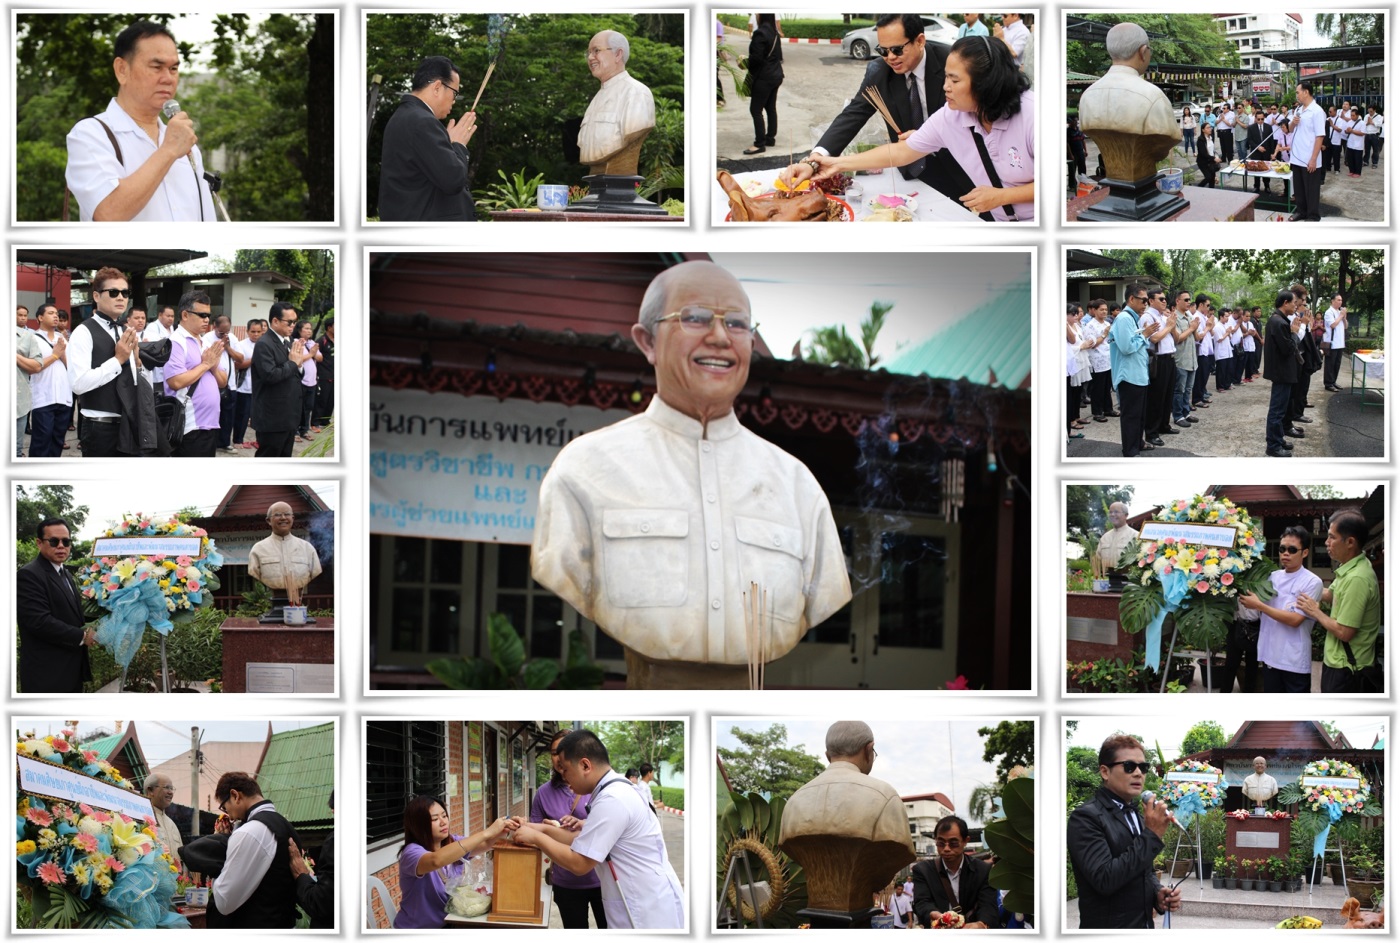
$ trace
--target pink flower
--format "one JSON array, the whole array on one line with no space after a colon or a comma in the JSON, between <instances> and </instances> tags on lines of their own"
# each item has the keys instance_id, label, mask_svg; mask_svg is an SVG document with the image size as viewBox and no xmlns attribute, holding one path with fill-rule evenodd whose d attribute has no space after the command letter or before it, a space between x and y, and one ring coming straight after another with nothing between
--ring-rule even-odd
<instances>
[{"instance_id":1,"label":"pink flower","mask_svg":"<svg viewBox=\"0 0 1400 943\"><path fill-rule=\"evenodd\" d=\"M1146 560L1149 564L1155 560L1155 553L1149 553L1147 557L1146 556Z\"/></svg>"},{"instance_id":2,"label":"pink flower","mask_svg":"<svg viewBox=\"0 0 1400 943\"><path fill-rule=\"evenodd\" d=\"M1232 573L1227 572L1221 576L1220 580L1223 585L1231 585L1234 581L1234 577Z\"/></svg>"},{"instance_id":3,"label":"pink flower","mask_svg":"<svg viewBox=\"0 0 1400 943\"><path fill-rule=\"evenodd\" d=\"M95 810L90 814L95 821L105 824L112 820L112 816L101 810Z\"/></svg>"},{"instance_id":4,"label":"pink flower","mask_svg":"<svg viewBox=\"0 0 1400 943\"><path fill-rule=\"evenodd\" d=\"M1255 538L1251 537L1246 539L1245 544L1252 547L1256 544Z\"/></svg>"},{"instance_id":5,"label":"pink flower","mask_svg":"<svg viewBox=\"0 0 1400 943\"><path fill-rule=\"evenodd\" d=\"M83 751L83 756L86 761L90 763L97 761L97 755L95 751ZM85 814L90 814L92 810L84 806L83 810Z\"/></svg>"},{"instance_id":6,"label":"pink flower","mask_svg":"<svg viewBox=\"0 0 1400 943\"><path fill-rule=\"evenodd\" d=\"M1207 551L1203 548L1198 550L1195 556L1195 560L1202 560L1207 556Z\"/></svg>"},{"instance_id":7,"label":"pink flower","mask_svg":"<svg viewBox=\"0 0 1400 943\"><path fill-rule=\"evenodd\" d=\"M46 884L63 884L66 880L66 873L55 863L51 861L41 864L38 870L39 876Z\"/></svg>"},{"instance_id":8,"label":"pink flower","mask_svg":"<svg viewBox=\"0 0 1400 943\"><path fill-rule=\"evenodd\" d=\"M201 584L197 579L190 579L187 584L191 591L199 591Z\"/></svg>"},{"instance_id":9,"label":"pink flower","mask_svg":"<svg viewBox=\"0 0 1400 943\"><path fill-rule=\"evenodd\" d=\"M961 674L955 678L945 683L945 689L950 690L968 690L969 686L968 681L965 676Z\"/></svg>"},{"instance_id":10,"label":"pink flower","mask_svg":"<svg viewBox=\"0 0 1400 943\"><path fill-rule=\"evenodd\" d=\"M154 554L150 556L151 560L155 562L162 562L165 558L165 554Z\"/></svg>"},{"instance_id":11,"label":"pink flower","mask_svg":"<svg viewBox=\"0 0 1400 943\"><path fill-rule=\"evenodd\" d=\"M100 562L103 567L111 566L111 559L105 557L104 558L100 558Z\"/></svg>"},{"instance_id":12,"label":"pink flower","mask_svg":"<svg viewBox=\"0 0 1400 943\"><path fill-rule=\"evenodd\" d=\"M151 816L148 815L143 817L145 822L147 826L154 828L157 826L156 820Z\"/></svg>"},{"instance_id":13,"label":"pink flower","mask_svg":"<svg viewBox=\"0 0 1400 943\"><path fill-rule=\"evenodd\" d=\"M133 822L132 818L123 813L119 813L119 817L123 823L129 824Z\"/></svg>"},{"instance_id":14,"label":"pink flower","mask_svg":"<svg viewBox=\"0 0 1400 943\"><path fill-rule=\"evenodd\" d=\"M200 528L194 528L193 532L195 536L202 537L207 536L207 530Z\"/></svg>"},{"instance_id":15,"label":"pink flower","mask_svg":"<svg viewBox=\"0 0 1400 943\"><path fill-rule=\"evenodd\" d=\"M1169 564L1163 569L1163 575L1169 574L1169 573L1173 572L1173 567Z\"/></svg>"},{"instance_id":16,"label":"pink flower","mask_svg":"<svg viewBox=\"0 0 1400 943\"><path fill-rule=\"evenodd\" d=\"M85 815L93 815L93 809L86 804L80 804L79 807L81 812ZM90 751L85 751L84 754L85 759L89 762L93 762L95 759L95 754Z\"/></svg>"},{"instance_id":17,"label":"pink flower","mask_svg":"<svg viewBox=\"0 0 1400 943\"><path fill-rule=\"evenodd\" d=\"M176 560L177 564L182 567L188 567L194 561L187 555L179 555Z\"/></svg>"},{"instance_id":18,"label":"pink flower","mask_svg":"<svg viewBox=\"0 0 1400 943\"><path fill-rule=\"evenodd\" d=\"M1196 564L1191 568L1190 572L1198 574L1202 572L1203 568L1200 564Z\"/></svg>"},{"instance_id":19,"label":"pink flower","mask_svg":"<svg viewBox=\"0 0 1400 943\"><path fill-rule=\"evenodd\" d=\"M1209 589L1209 583L1204 580L1199 580L1196 585L1196 590L1200 593L1206 593Z\"/></svg>"},{"instance_id":20,"label":"pink flower","mask_svg":"<svg viewBox=\"0 0 1400 943\"><path fill-rule=\"evenodd\" d=\"M54 749L61 753L69 752L71 748L69 744L66 740L57 737L53 742Z\"/></svg>"},{"instance_id":21,"label":"pink flower","mask_svg":"<svg viewBox=\"0 0 1400 943\"><path fill-rule=\"evenodd\" d=\"M108 857L104 863L112 872L116 873L124 870L125 866L119 860L114 857Z\"/></svg>"},{"instance_id":22,"label":"pink flower","mask_svg":"<svg viewBox=\"0 0 1400 943\"><path fill-rule=\"evenodd\" d=\"M75 843L83 850L88 853L96 852L98 846L98 842L95 836L83 833L80 833L74 837Z\"/></svg>"},{"instance_id":23,"label":"pink flower","mask_svg":"<svg viewBox=\"0 0 1400 943\"><path fill-rule=\"evenodd\" d=\"M65 728L61 730L61 735L66 739L70 739L75 736L76 732L75 730Z\"/></svg>"},{"instance_id":24,"label":"pink flower","mask_svg":"<svg viewBox=\"0 0 1400 943\"><path fill-rule=\"evenodd\" d=\"M26 811L26 820L41 827L46 827L52 824L53 819L50 813L42 809L32 807Z\"/></svg>"}]
</instances>

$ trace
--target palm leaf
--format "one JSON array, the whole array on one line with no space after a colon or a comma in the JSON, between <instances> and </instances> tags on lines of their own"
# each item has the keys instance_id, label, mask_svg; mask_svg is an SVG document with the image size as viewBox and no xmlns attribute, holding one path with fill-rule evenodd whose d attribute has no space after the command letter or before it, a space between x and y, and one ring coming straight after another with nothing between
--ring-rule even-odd
<instances>
[{"instance_id":1,"label":"palm leaf","mask_svg":"<svg viewBox=\"0 0 1400 943\"><path fill-rule=\"evenodd\" d=\"M1236 600L1232 597L1197 597L1188 599L1186 603L1175 615L1180 640L1188 647L1200 650L1223 651L1236 611Z\"/></svg>"},{"instance_id":2,"label":"palm leaf","mask_svg":"<svg viewBox=\"0 0 1400 943\"><path fill-rule=\"evenodd\" d=\"M1156 584L1146 586L1130 582L1125 586L1120 602L1119 620L1124 630L1131 634L1140 634L1164 606L1165 602L1160 586Z\"/></svg>"}]
</instances>

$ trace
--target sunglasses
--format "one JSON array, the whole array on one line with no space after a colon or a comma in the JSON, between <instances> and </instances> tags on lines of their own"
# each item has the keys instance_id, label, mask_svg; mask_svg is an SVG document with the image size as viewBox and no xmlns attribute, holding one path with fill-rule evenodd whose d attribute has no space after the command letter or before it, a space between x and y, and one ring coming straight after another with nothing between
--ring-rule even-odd
<instances>
[{"instance_id":1,"label":"sunglasses","mask_svg":"<svg viewBox=\"0 0 1400 943\"><path fill-rule=\"evenodd\" d=\"M95 294L105 294L110 298L114 299L118 297L129 298L133 295L130 289L122 289L110 288L108 289L98 290Z\"/></svg>"},{"instance_id":2,"label":"sunglasses","mask_svg":"<svg viewBox=\"0 0 1400 943\"><path fill-rule=\"evenodd\" d=\"M934 843L937 848L949 848L956 849L962 847L962 841L958 839L953 839L945 840L936 838Z\"/></svg>"},{"instance_id":3,"label":"sunglasses","mask_svg":"<svg viewBox=\"0 0 1400 943\"><path fill-rule=\"evenodd\" d=\"M1108 765L1110 769L1114 767L1119 767L1126 773L1130 775L1136 771L1142 771L1144 774L1150 771L1150 765L1146 762L1140 762L1125 760Z\"/></svg>"},{"instance_id":4,"label":"sunglasses","mask_svg":"<svg viewBox=\"0 0 1400 943\"><path fill-rule=\"evenodd\" d=\"M1302 546L1279 545L1279 552L1291 554L1302 552Z\"/></svg>"},{"instance_id":5,"label":"sunglasses","mask_svg":"<svg viewBox=\"0 0 1400 943\"><path fill-rule=\"evenodd\" d=\"M57 537L43 538L47 544L52 548L63 547L70 547L72 542L71 538Z\"/></svg>"},{"instance_id":6,"label":"sunglasses","mask_svg":"<svg viewBox=\"0 0 1400 943\"><path fill-rule=\"evenodd\" d=\"M882 58L889 56L899 57L902 56L906 48L914 44L911 42L889 47L885 47L878 45L874 47L874 51Z\"/></svg>"}]
</instances>

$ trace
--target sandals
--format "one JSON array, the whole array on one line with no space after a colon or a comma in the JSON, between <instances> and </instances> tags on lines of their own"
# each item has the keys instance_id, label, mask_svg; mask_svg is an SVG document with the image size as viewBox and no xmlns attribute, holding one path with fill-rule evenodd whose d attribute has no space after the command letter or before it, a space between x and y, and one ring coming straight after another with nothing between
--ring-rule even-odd
<instances>
[{"instance_id":1,"label":"sandals","mask_svg":"<svg viewBox=\"0 0 1400 943\"><path fill-rule=\"evenodd\" d=\"M766 152L766 147L758 145L746 149L742 152L745 156L760 154Z\"/></svg>"},{"instance_id":2,"label":"sandals","mask_svg":"<svg viewBox=\"0 0 1400 943\"><path fill-rule=\"evenodd\" d=\"M1081 439L1085 438L1084 433L1080 432L1076 432L1068 435L1068 439Z\"/></svg>"}]
</instances>

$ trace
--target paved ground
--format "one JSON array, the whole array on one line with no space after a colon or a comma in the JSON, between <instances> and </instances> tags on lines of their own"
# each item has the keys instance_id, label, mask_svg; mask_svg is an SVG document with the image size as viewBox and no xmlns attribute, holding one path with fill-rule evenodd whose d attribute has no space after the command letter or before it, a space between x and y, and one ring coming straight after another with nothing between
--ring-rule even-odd
<instances>
[{"instance_id":1,"label":"paved ground","mask_svg":"<svg viewBox=\"0 0 1400 943\"><path fill-rule=\"evenodd\" d=\"M1239 385L1224 393L1215 393L1213 379L1210 384L1213 398L1208 408L1192 413L1199 421L1190 429L1180 429L1180 434L1162 437L1166 445L1138 456L1145 459L1193 456L1243 457L1265 455L1264 430L1272 384L1260 377L1251 383ZM1290 440L1296 458L1379 457L1384 454L1384 410L1376 405L1382 402L1378 391L1368 388L1364 410L1360 392L1329 393L1322 388L1321 372L1314 374L1308 399L1315 406L1304 413L1313 422L1301 426L1306 438ZM1122 458L1118 420L1110 418L1105 424L1092 421L1086 408L1080 414L1089 422L1082 439L1069 440L1066 458ZM1349 385L1349 366L1343 363L1338 382L1344 391Z\"/></svg>"},{"instance_id":2,"label":"paved ground","mask_svg":"<svg viewBox=\"0 0 1400 943\"><path fill-rule=\"evenodd\" d=\"M1336 218L1364 221L1383 221L1385 206L1385 179L1387 172L1387 152L1383 151L1379 166L1373 170L1368 164L1359 179L1346 176L1344 160L1342 173L1327 173L1321 188L1321 215L1323 219ZM1202 175L1196 165L1194 154L1186 155L1178 145L1170 155L1170 166L1182 168L1184 185L1201 185ZM1088 140L1086 165L1092 175L1098 163L1098 149L1092 140ZM1277 221L1287 215L1280 212L1270 212L1257 208L1255 221ZM1239 176L1217 176L1217 185L1236 189L1242 186ZM1271 181L1274 191L1281 192L1283 180Z\"/></svg>"},{"instance_id":3,"label":"paved ground","mask_svg":"<svg viewBox=\"0 0 1400 943\"><path fill-rule=\"evenodd\" d=\"M1298 892L1270 892L1212 889L1207 879L1204 890L1199 889L1194 877L1182 882L1183 900L1181 909L1172 915L1171 929L1269 929L1289 916L1307 914L1324 921L1324 929L1340 930L1344 922L1340 915L1341 904L1347 895L1344 889L1325 880L1315 888L1310 897L1306 884ZM1079 925L1079 900L1066 901L1064 926L1073 929ZM1162 929L1162 917L1157 917L1157 928Z\"/></svg>"},{"instance_id":4,"label":"paved ground","mask_svg":"<svg viewBox=\"0 0 1400 943\"><path fill-rule=\"evenodd\" d=\"M683 886L686 878L685 869L684 816L666 812L659 812L659 818L670 862ZM564 929L557 907L551 907L550 929ZM596 929L591 910L589 917L589 929ZM696 925L697 915L691 914L692 927Z\"/></svg>"},{"instance_id":5,"label":"paved ground","mask_svg":"<svg viewBox=\"0 0 1400 943\"><path fill-rule=\"evenodd\" d=\"M65 442L68 447L62 453L62 458L82 458L76 430L69 430ZM256 450L252 448L236 448L229 452L216 450L215 458L254 458ZM307 442L295 442L293 448L293 457L299 457L323 436L315 435ZM245 436L245 443L253 443L256 439L256 430L250 427ZM24 444L27 452L28 440ZM334 447L330 453L334 456Z\"/></svg>"}]
</instances>

